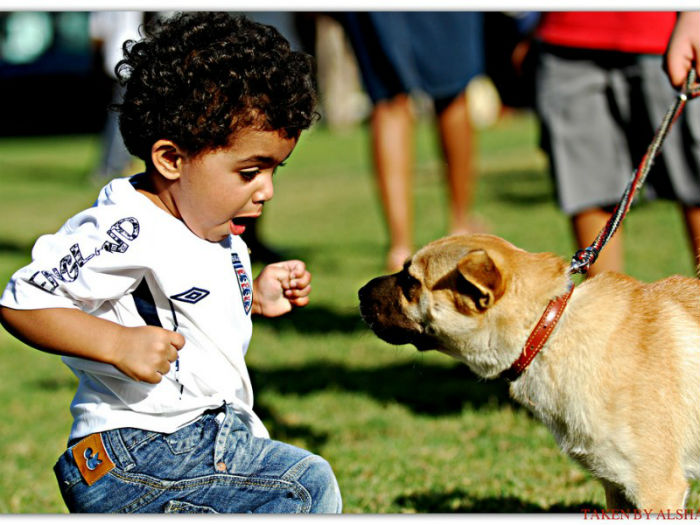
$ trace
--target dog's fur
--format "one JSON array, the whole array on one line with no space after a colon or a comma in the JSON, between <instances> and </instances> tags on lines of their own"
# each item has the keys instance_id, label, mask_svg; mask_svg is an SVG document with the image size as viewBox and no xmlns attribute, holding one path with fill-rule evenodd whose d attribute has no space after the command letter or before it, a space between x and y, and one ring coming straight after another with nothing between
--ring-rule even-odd
<instances>
[{"instance_id":1,"label":"dog's fur","mask_svg":"<svg viewBox=\"0 0 700 525\"><path fill-rule=\"evenodd\" d=\"M648 285L617 273L604 273L577 286L553 334L529 367L510 387L511 396L533 412L550 429L563 451L586 467L604 486L608 508L633 508L657 511L683 508L688 488L687 479L700 477L700 280L675 276ZM361 315L378 336L393 344L413 343L419 350L436 349L466 363L477 375L493 379L512 365L549 301L566 291L568 263L551 253L528 253L497 237L486 235L451 236L434 242L419 250L398 273L370 280L359 292Z\"/></svg>"}]
</instances>

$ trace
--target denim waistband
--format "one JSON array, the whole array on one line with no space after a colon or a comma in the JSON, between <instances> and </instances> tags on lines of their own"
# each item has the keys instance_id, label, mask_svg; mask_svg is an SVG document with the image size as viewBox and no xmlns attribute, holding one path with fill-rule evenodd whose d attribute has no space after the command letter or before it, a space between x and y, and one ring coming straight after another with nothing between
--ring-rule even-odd
<instances>
[{"instance_id":1,"label":"denim waistband","mask_svg":"<svg viewBox=\"0 0 700 525\"><path fill-rule=\"evenodd\" d=\"M122 429L107 430L100 433L105 450L114 464L125 472L131 470L135 464L133 458L129 452L129 448L122 437ZM81 480L81 476L76 466L72 450L75 445L88 436L69 440L67 448L59 458L54 468L67 485L71 485ZM205 410L194 422L206 417L213 417L221 427L219 434L223 440L225 436L224 427L232 424L224 425L225 421L230 421L233 413L228 405L224 404L219 407Z\"/></svg>"},{"instance_id":2,"label":"denim waistband","mask_svg":"<svg viewBox=\"0 0 700 525\"><path fill-rule=\"evenodd\" d=\"M225 472L227 467L223 460L226 449L228 436L230 435L230 431L237 419L231 405L225 405L220 408L224 409L223 415L223 419L221 419L221 414L217 414L216 418L219 423L219 430L216 437L214 452L214 464L218 470Z\"/></svg>"}]
</instances>

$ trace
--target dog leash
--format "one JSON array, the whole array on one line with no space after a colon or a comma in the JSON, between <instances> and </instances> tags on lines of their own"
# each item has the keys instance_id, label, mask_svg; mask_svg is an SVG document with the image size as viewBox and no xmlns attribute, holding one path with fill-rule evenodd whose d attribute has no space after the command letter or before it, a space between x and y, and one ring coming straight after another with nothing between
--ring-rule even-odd
<instances>
[{"instance_id":1,"label":"dog leash","mask_svg":"<svg viewBox=\"0 0 700 525\"><path fill-rule=\"evenodd\" d=\"M603 229L589 247L577 251L573 257L568 273L571 275L577 273L585 274L597 258L601 250L614 234L629 210L636 192L643 184L656 156L660 149L673 124L681 114L688 100L700 96L700 85L692 87L695 79L695 70L691 69L684 85L676 100L670 107L637 169L634 173L612 215ZM543 347L559 321L574 290L574 283L570 279L566 292L550 301L541 317L528 338L519 357L510 367L499 375L510 382L515 381L524 371Z\"/></svg>"},{"instance_id":2,"label":"dog leash","mask_svg":"<svg viewBox=\"0 0 700 525\"><path fill-rule=\"evenodd\" d=\"M693 86L696 74L695 69L692 67L685 82L675 101L669 108L651 143L637 168L633 173L631 178L623 193L621 200L616 206L609 220L590 246L577 251L572 259L569 271L570 274L585 274L596 260L600 252L617 230L628 211L638 189L644 184L646 177L652 166L654 160L658 153L672 126L683 111L688 100L700 96L700 84Z\"/></svg>"}]
</instances>

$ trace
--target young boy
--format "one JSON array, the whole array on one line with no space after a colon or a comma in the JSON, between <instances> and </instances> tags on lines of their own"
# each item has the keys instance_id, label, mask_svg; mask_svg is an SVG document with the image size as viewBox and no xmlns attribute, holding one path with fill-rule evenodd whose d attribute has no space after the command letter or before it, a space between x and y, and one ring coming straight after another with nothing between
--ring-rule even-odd
<instances>
[{"instance_id":1,"label":"young boy","mask_svg":"<svg viewBox=\"0 0 700 525\"><path fill-rule=\"evenodd\" d=\"M67 450L53 467L65 502L71 512L341 512L341 498L333 472L325 459L272 439L252 409L253 395L244 359L252 331L250 314L277 316L308 303L311 276L301 261L287 261L265 267L253 282L247 248L239 236L273 196L272 174L292 153L301 132L312 124L316 99L309 56L293 51L275 29L225 14L184 14L156 24L142 40L127 48L118 72L126 81L126 94L120 110L120 126L128 151L146 161L145 173L113 181L102 190L94 207L73 216L56 234L39 237L33 250L33 262L14 274L0 301L0 317L9 331L32 346L61 355L80 380L71 408L74 419Z\"/></svg>"}]
</instances>

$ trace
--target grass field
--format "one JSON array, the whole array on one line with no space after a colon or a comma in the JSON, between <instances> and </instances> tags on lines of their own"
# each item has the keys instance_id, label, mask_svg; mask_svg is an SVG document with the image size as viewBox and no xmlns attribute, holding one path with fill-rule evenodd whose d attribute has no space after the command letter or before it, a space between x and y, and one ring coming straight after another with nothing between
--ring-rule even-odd
<instances>
[{"instance_id":1,"label":"grass field","mask_svg":"<svg viewBox=\"0 0 700 525\"><path fill-rule=\"evenodd\" d=\"M418 354L412 347L392 347L373 336L358 317L357 288L382 271L386 239L369 164L367 132L363 126L338 135L319 127L306 134L287 165L276 175L276 194L261 225L265 240L290 257L304 258L313 276L312 303L288 316L274 320L257 319L248 361L256 393L256 408L274 437L317 452L330 460L340 483L346 513L506 512L572 512L605 506L602 488L582 469L560 453L548 431L508 398L506 383L478 381L465 366L437 353ZM58 357L31 350L0 329L0 405L5 410L0 432L0 513L66 513L51 468L62 452L71 421L68 407L77 383ZM87 182L87 175L97 156L98 138L93 136L0 139L0 280L3 286L13 271L27 262L36 236L56 230L68 216L92 204L97 190ZM536 150L537 134L534 119L528 114L509 117L479 135L479 173L475 210L493 232L530 251L552 251L568 259L574 253L567 222L556 207L544 157ZM660 202L636 207L625 222L627 272L645 281L676 273L694 275L680 216L672 203ZM418 246L446 234L446 198L433 128L423 122L417 135L416 234ZM700 484L694 482L688 507L700 508Z\"/></svg>"}]
</instances>

